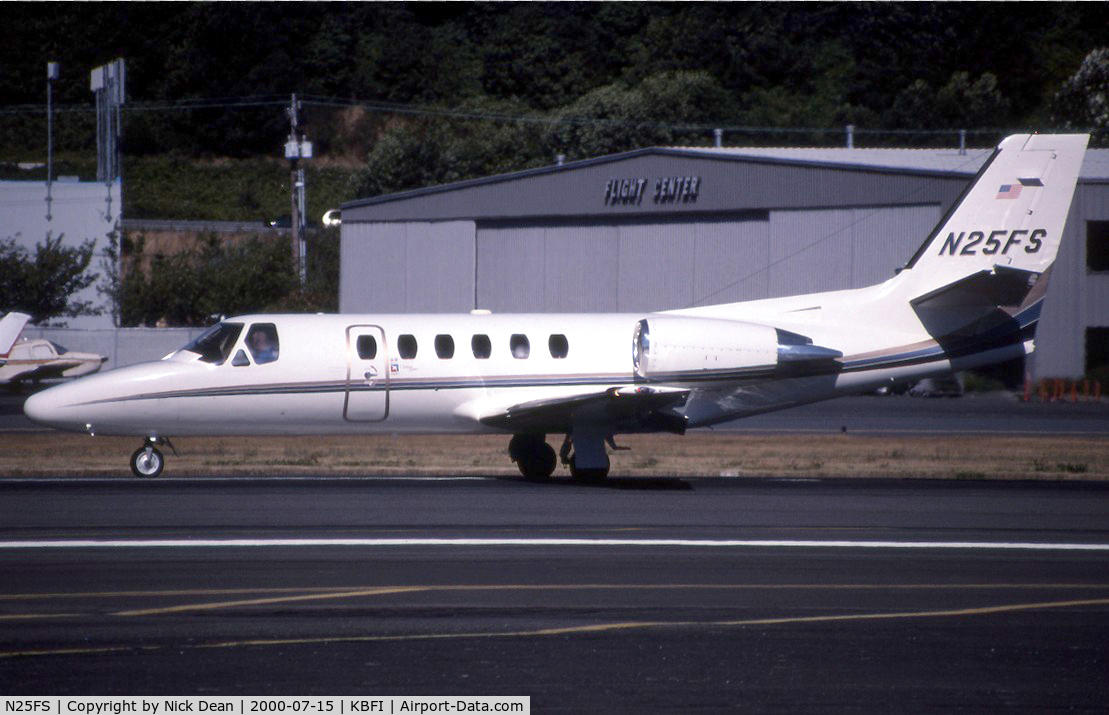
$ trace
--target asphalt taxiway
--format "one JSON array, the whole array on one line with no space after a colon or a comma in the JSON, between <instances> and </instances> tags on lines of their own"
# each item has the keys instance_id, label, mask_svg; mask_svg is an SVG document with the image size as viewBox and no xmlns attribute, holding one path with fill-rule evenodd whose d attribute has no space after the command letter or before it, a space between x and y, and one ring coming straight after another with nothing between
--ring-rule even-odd
<instances>
[{"instance_id":1,"label":"asphalt taxiway","mask_svg":"<svg viewBox=\"0 0 1109 715\"><path fill-rule=\"evenodd\" d=\"M1109 688L1109 489L1096 484L710 479L615 479L605 486L539 485L508 478L404 478L320 479L0 480L0 692L7 694L290 694L531 695L535 712L712 711L813 712L1103 711Z\"/></svg>"}]
</instances>

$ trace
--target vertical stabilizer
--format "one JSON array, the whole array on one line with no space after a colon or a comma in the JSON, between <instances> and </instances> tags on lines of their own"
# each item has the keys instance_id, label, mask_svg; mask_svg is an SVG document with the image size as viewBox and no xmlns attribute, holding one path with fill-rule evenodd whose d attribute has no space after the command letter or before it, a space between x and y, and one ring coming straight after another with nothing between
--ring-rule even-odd
<instances>
[{"instance_id":1,"label":"vertical stabilizer","mask_svg":"<svg viewBox=\"0 0 1109 715\"><path fill-rule=\"evenodd\" d=\"M19 337L26 323L30 320L30 316L26 314L15 312L11 312L4 316L0 321L0 355L7 355L10 351L15 342Z\"/></svg>"},{"instance_id":2,"label":"vertical stabilizer","mask_svg":"<svg viewBox=\"0 0 1109 715\"><path fill-rule=\"evenodd\" d=\"M941 222L902 273L911 297L919 297L983 272L1019 271L1038 276L1045 273L1054 262L1085 153L1088 135L1013 135L1002 141L973 184L954 208Z\"/></svg>"}]
</instances>

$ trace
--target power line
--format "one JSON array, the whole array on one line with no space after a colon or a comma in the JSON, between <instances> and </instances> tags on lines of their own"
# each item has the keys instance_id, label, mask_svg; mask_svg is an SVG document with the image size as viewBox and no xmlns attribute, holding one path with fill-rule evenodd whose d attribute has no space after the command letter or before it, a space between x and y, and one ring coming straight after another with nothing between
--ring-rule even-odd
<instances>
[{"instance_id":1,"label":"power line","mask_svg":"<svg viewBox=\"0 0 1109 715\"><path fill-rule=\"evenodd\" d=\"M726 133L766 135L774 136L816 134L840 136L844 131L843 127L779 127L729 124L725 122L711 123L682 123L602 117L502 112L307 95L302 100L303 106L325 108L359 108L384 113L474 121L486 121L554 126L559 125L620 127L638 129L650 128L678 132L701 133L719 129ZM202 98L174 100L131 101L124 112L189 111L220 109L254 109L286 106L287 98L271 95L261 96ZM959 133L960 129L891 129L855 127L854 134L873 136L949 136ZM47 114L45 105L26 104L0 107L0 116ZM94 105L57 105L53 111L64 114L94 114ZM1009 132L1008 128L965 129L966 134L992 136Z\"/></svg>"}]
</instances>

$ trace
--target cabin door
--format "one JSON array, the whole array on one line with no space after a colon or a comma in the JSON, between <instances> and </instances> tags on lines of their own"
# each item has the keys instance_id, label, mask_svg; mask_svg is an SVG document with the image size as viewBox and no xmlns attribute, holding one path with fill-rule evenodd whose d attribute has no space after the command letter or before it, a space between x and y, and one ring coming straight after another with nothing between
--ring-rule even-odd
<instances>
[{"instance_id":1,"label":"cabin door","mask_svg":"<svg viewBox=\"0 0 1109 715\"><path fill-rule=\"evenodd\" d=\"M344 420L355 422L367 422L382 421L387 418L389 409L388 349L383 328L373 325L352 325L347 328L348 364L344 405Z\"/></svg>"}]
</instances>

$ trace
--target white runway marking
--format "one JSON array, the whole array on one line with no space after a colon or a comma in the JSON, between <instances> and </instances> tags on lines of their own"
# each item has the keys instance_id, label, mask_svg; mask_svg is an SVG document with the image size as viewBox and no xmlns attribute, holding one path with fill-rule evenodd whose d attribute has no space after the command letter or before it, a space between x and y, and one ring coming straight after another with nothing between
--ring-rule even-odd
<instances>
[{"instance_id":1,"label":"white runway marking","mask_svg":"<svg viewBox=\"0 0 1109 715\"><path fill-rule=\"evenodd\" d=\"M256 538L252 539L237 538L233 539L79 539L0 541L0 550L36 549L203 548L351 547L389 548L400 547L662 547L721 549L778 548L933 550L988 550L1035 551L1109 552L1109 544L1088 543L935 541L805 540L643 539L531 538Z\"/></svg>"}]
</instances>

